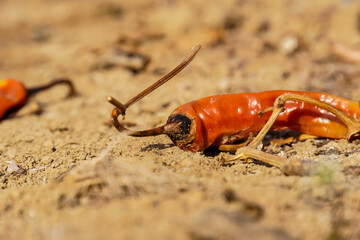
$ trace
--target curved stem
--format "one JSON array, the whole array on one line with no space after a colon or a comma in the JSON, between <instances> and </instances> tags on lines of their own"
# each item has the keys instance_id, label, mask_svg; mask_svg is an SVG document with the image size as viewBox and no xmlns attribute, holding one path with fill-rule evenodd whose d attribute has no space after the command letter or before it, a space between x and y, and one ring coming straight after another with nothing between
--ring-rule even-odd
<instances>
[{"instance_id":1,"label":"curved stem","mask_svg":"<svg viewBox=\"0 0 360 240\"><path fill-rule=\"evenodd\" d=\"M66 78L58 78L53 80L49 83L36 87L28 88L27 90L27 94L29 97L34 95L41 91L45 90L57 85L67 85L69 88L69 92L68 96L73 96L77 93L76 92L75 88L71 80Z\"/></svg>"},{"instance_id":2,"label":"curved stem","mask_svg":"<svg viewBox=\"0 0 360 240\"><path fill-rule=\"evenodd\" d=\"M197 53L200 49L201 47L200 45L196 45L193 49L192 53L187 57L176 67L171 71L160 79L150 86L128 101L127 103L123 104L113 97L109 96L107 99L110 103L119 109L122 115L125 115L126 109L133 104L140 100L171 79L187 66L194 58Z\"/></svg>"},{"instance_id":3,"label":"curved stem","mask_svg":"<svg viewBox=\"0 0 360 240\"><path fill-rule=\"evenodd\" d=\"M126 128L118 121L118 117L121 113L121 112L118 108L114 108L111 115L112 117L112 122L114 126L119 132L123 132L130 136L142 137L149 136L154 136L164 134L166 134L165 126L167 126L170 124L166 124L162 126L156 128L140 131L134 131Z\"/></svg>"}]
</instances>

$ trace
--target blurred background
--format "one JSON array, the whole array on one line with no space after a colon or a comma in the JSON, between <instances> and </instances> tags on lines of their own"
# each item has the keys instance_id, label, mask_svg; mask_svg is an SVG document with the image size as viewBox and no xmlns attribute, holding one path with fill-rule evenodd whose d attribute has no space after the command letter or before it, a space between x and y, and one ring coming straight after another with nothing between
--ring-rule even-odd
<instances>
[{"instance_id":1,"label":"blurred background","mask_svg":"<svg viewBox=\"0 0 360 240\"><path fill-rule=\"evenodd\" d=\"M75 76L81 87L98 84L99 91L122 88L128 83L128 78L135 79L144 72L152 74L155 78L165 73L189 52L192 46L199 43L203 45L203 50L192 66L198 68L198 74L204 74L199 82L190 80L180 82L194 86L189 95L196 97L226 92L255 91L281 88L302 90L325 91L332 89L338 94L348 97L353 97L346 86L357 77L350 65L341 65L334 57L329 45L330 41L343 44L355 50L359 48L359 31L360 26L359 7L357 1L321 0L310 3L302 1L290 0L262 1L230 0L220 4L216 1L178 1L174 0L158 1L132 1L131 3L122 1L42 1L38 0L24 1L1 0L0 36L0 68L3 77L13 76L31 84L58 76ZM204 86L213 85L212 90L201 93ZM337 84L342 87L341 91L336 88Z\"/></svg>"},{"instance_id":2,"label":"blurred background","mask_svg":"<svg viewBox=\"0 0 360 240\"><path fill-rule=\"evenodd\" d=\"M359 156L357 144L344 141L311 141L269 150L289 156L298 155L306 159L335 160L340 167L324 173L331 178L325 185L322 177L286 177L277 169L257 164L236 164L231 167L222 167L217 158L185 152L177 148L165 137L137 139L122 136L110 125L109 118L112 107L105 99L111 95L125 102L161 77L182 61L196 44L201 44L202 48L192 63L172 80L129 109L127 113L126 126L137 129L153 127L165 122L170 113L181 104L203 97L219 94L262 91L277 89L326 92L358 101L360 97L359 79L360 45L360 1L330 0L303 1L299 0L134 0L130 1L120 0L0 0L0 78L15 78L30 87L45 83L56 77L67 77L72 79L79 93L76 98L64 99L66 92L60 87L40 94L29 101L41 103L44 112L2 121L0 127L0 236L9 239L120 239L158 238L163 239L233 239L257 237L263 239L324 239L359 238ZM9 171L9 160L25 171L20 173ZM338 170L347 167L349 171Z\"/></svg>"}]
</instances>

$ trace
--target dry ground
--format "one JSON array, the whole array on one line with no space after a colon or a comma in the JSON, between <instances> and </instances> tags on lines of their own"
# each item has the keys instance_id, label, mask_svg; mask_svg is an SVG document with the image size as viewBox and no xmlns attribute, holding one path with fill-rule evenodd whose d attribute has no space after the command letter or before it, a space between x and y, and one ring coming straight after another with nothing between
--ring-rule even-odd
<instances>
[{"instance_id":1,"label":"dry ground","mask_svg":"<svg viewBox=\"0 0 360 240\"><path fill-rule=\"evenodd\" d=\"M323 139L294 143L282 147L268 146L265 151L322 163L322 168L309 177L286 177L276 168L255 163L238 163L226 166L220 164L220 158L232 156L226 152L216 156L185 152L179 149L166 137L132 138L119 134L109 123L111 105L106 102L106 96L113 95L125 102L179 63L197 42L204 46L194 61L177 77L129 109L126 121L134 130L153 127L165 122L171 111L181 104L206 96L225 93L254 92L273 89L323 91L355 100L360 100L359 65L343 62L330 52L328 41L336 41L360 50L360 4L356 1L324 0L313 1L285 0L182 1L174 0L122 1L0 0L0 76L21 79L26 86L34 86L62 76L72 78L79 92L78 96L65 100L66 88L59 87L40 94L29 100L40 104L44 110L40 115L30 114L1 121L0 127L0 239L247 239L254 237L265 239L360 239L360 159L359 142Z\"/></svg>"}]
</instances>

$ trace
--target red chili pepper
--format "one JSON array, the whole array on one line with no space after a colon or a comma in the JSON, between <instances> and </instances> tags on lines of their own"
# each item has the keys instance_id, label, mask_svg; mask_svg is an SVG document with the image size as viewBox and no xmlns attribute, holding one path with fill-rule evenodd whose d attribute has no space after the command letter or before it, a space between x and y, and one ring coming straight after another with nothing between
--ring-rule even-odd
<instances>
[{"instance_id":1,"label":"red chili pepper","mask_svg":"<svg viewBox=\"0 0 360 240\"><path fill-rule=\"evenodd\" d=\"M336 139L343 138L349 138L360 132L360 123L356 119L360 119L360 106L355 102L325 93L319 93L281 90L256 93L247 93L223 95L208 97L185 104L177 108L170 116L165 125L157 128L141 131L131 131L122 126L117 119L120 114L124 115L128 107L174 76L174 70L153 85L132 99L126 104L122 104L112 97L107 98L115 107L112 113L113 123L118 130L132 136L151 136L165 134L180 148L190 151L201 151L209 148L222 146L251 136L259 132L268 122L271 114L266 112L277 109L279 115L271 117L271 124L268 129L277 130L288 129L311 135ZM189 63L199 49L199 47L186 60L176 68L176 74ZM274 106L280 96L291 95L292 98L287 99L283 106ZM349 132L348 128L351 124L356 127ZM348 119L352 124L347 123ZM255 145L259 142L258 138Z\"/></svg>"},{"instance_id":2,"label":"red chili pepper","mask_svg":"<svg viewBox=\"0 0 360 240\"><path fill-rule=\"evenodd\" d=\"M45 85L37 87L26 89L22 83L16 80L12 79L4 79L0 81L0 119L10 112L15 111L19 109L26 104L28 98L33 95L41 91L52 87L56 85L63 84L69 86L70 90L69 95L75 95L75 89L71 81L67 79L56 79L49 83Z\"/></svg>"},{"instance_id":3,"label":"red chili pepper","mask_svg":"<svg viewBox=\"0 0 360 240\"><path fill-rule=\"evenodd\" d=\"M252 134L258 133L269 119L270 113L260 117L262 110L272 107L275 101L279 96L289 93L307 96L327 103L346 113L356 119L360 118L360 110L359 105L355 102L332 95L324 93L303 92L295 91L266 91L258 93L247 93L224 95L219 95L205 98L185 104L176 109L170 116L167 122L168 125L172 123L180 123L180 127L181 131L165 131L176 145L185 150L194 151L201 151L211 147L215 147L233 142L248 137ZM333 114L317 106L307 103L296 101L289 101L285 103L284 110L279 116L272 127L272 130L283 130L288 129L315 136L338 139L347 137L347 127Z\"/></svg>"}]
</instances>

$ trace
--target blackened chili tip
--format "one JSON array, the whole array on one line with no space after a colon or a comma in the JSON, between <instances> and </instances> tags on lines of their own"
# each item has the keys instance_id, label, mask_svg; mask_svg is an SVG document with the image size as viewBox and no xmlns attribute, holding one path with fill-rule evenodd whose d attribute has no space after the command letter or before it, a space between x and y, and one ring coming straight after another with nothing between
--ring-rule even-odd
<instances>
[{"instance_id":1,"label":"blackened chili tip","mask_svg":"<svg viewBox=\"0 0 360 240\"><path fill-rule=\"evenodd\" d=\"M195 123L194 119L190 116L187 116L183 114L176 114L171 116L170 116L166 123L166 125L170 126L170 127L166 129L166 135L168 135L171 140L177 145L183 145L191 143L191 142L194 138L194 131ZM176 125L173 124L175 123Z\"/></svg>"},{"instance_id":2,"label":"blackened chili tip","mask_svg":"<svg viewBox=\"0 0 360 240\"><path fill-rule=\"evenodd\" d=\"M184 115L180 114L176 114L174 115L169 117L167 124L176 123L178 123L177 127L172 128L167 130L166 132L167 134L174 143L176 143L180 141L183 141L188 138L191 128L191 124L192 122L190 118Z\"/></svg>"}]
</instances>

